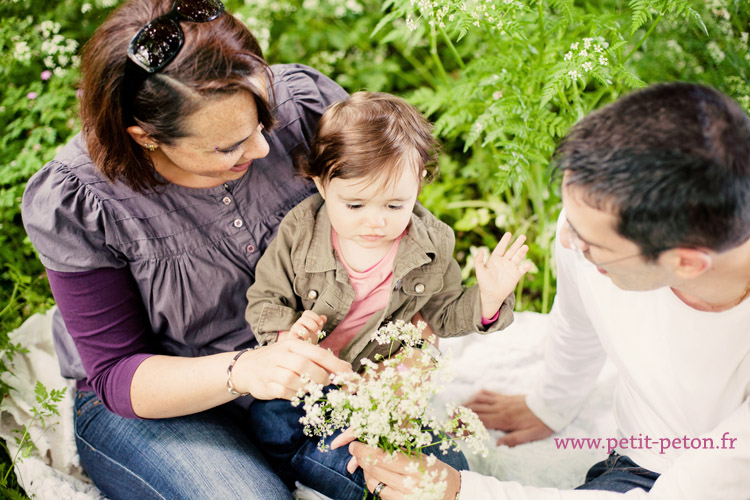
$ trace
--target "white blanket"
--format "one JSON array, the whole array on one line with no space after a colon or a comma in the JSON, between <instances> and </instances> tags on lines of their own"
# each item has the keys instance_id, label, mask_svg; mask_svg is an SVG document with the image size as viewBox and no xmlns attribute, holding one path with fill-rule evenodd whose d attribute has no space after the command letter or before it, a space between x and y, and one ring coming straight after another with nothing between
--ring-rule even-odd
<instances>
[{"instance_id":1,"label":"white blanket","mask_svg":"<svg viewBox=\"0 0 750 500\"><path fill-rule=\"evenodd\" d=\"M82 471L75 447L72 419L74 383L60 377L51 337L51 310L44 314L35 315L9 335L12 342L19 343L30 352L14 357L11 373L2 374L3 381L16 389L0 406L0 435L7 443L12 455L16 453L15 437L23 424L29 428L37 450L16 465L16 476L30 496L44 500L95 500L103 498ZM474 335L457 339L440 340L440 347L443 352L451 351L456 378L439 397L438 403L451 401L462 402L479 389L484 388L507 393L525 393L542 367L542 343L547 325L547 316L534 313L517 313L515 322L505 331L486 336ZM557 449L553 437L513 448L493 446L501 432L493 431L489 458L467 455L472 470L499 478L536 486L548 486L568 489L582 483L586 470L594 463L604 458L604 450ZM611 411L611 401L615 375L612 367L607 365L596 387L579 416L555 438L613 437L615 426ZM32 417L30 410L34 405L34 385L40 380L48 389L68 388L64 400L59 404L60 417L52 419L46 431L37 421L30 425ZM301 486L295 494L302 499L317 499L322 497Z\"/></svg>"}]
</instances>

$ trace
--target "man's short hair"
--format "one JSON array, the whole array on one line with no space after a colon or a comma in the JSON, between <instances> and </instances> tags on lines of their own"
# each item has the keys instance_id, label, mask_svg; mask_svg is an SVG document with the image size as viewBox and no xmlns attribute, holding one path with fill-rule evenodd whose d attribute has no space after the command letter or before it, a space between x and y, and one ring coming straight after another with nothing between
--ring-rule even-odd
<instances>
[{"instance_id":1,"label":"man's short hair","mask_svg":"<svg viewBox=\"0 0 750 500\"><path fill-rule=\"evenodd\" d=\"M622 236L636 243L646 258L652 260L665 250L678 247L705 248L720 252L734 247L750 238L750 119L737 103L717 90L701 85L686 83L656 84L634 92L582 119L559 145L554 156L556 170L568 173L564 177L565 186L579 188L589 206L616 214L619 220L616 229Z\"/></svg>"}]
</instances>

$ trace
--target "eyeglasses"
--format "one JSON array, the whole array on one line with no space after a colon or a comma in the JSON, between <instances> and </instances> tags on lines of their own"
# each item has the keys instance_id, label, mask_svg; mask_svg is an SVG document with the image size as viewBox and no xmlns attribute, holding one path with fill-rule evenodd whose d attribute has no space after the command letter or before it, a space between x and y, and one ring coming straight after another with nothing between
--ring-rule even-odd
<instances>
[{"instance_id":1,"label":"eyeglasses","mask_svg":"<svg viewBox=\"0 0 750 500\"><path fill-rule=\"evenodd\" d=\"M156 18L140 29L130 42L127 54L129 59L139 67L148 73L152 74L164 68L179 52L184 42L184 33L180 26L178 21L199 22L209 22L219 17L226 10L221 0L175 0L169 12Z\"/></svg>"},{"instance_id":2,"label":"eyeglasses","mask_svg":"<svg viewBox=\"0 0 750 500\"><path fill-rule=\"evenodd\" d=\"M587 242L581 238L577 232L570 223L566 216L563 227L567 232L568 246L581 258L585 259L596 266L601 267L629 259L642 256L643 254L639 252L639 253L603 262L596 262L592 259L586 258L583 248L590 246Z\"/></svg>"}]
</instances>

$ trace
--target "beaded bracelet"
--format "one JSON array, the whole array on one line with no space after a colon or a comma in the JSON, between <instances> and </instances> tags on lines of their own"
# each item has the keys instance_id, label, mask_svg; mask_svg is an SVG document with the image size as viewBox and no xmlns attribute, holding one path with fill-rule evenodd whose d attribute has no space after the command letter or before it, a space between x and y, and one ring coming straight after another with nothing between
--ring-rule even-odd
<instances>
[{"instance_id":1,"label":"beaded bracelet","mask_svg":"<svg viewBox=\"0 0 750 500\"><path fill-rule=\"evenodd\" d=\"M228 392L233 395L240 396L246 396L250 394L250 392L241 393L235 390L234 385L231 378L232 371L238 359L245 353L252 349L246 348L237 353L232 360L228 366L227 371L227 380L226 384Z\"/></svg>"}]
</instances>

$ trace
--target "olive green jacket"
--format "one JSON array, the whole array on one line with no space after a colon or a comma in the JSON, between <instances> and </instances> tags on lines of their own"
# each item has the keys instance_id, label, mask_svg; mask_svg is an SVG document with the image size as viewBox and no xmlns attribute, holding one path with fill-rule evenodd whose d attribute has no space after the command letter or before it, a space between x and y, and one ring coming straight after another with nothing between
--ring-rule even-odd
<instances>
[{"instance_id":1,"label":"olive green jacket","mask_svg":"<svg viewBox=\"0 0 750 500\"><path fill-rule=\"evenodd\" d=\"M348 313L355 295L346 270L336 256L331 239L331 225L321 195L314 194L292 209L281 222L277 234L257 264L255 282L247 291L246 317L260 345L275 342L279 331L289 330L305 309L328 317L323 331L330 333ZM386 308L371 317L356 336L340 353L341 358L352 363L356 371L363 356L372 359L375 354L387 354L389 345L380 346L371 339L372 333L383 324L400 319L408 321L419 311L438 337L455 337L475 332L488 333L506 328L513 320L514 295L510 294L503 303L497 319L489 325L482 324L478 286L463 288L460 267L453 257L455 238L451 228L438 220L418 203L413 211L407 233L400 241L394 265L391 294Z\"/></svg>"}]
</instances>

